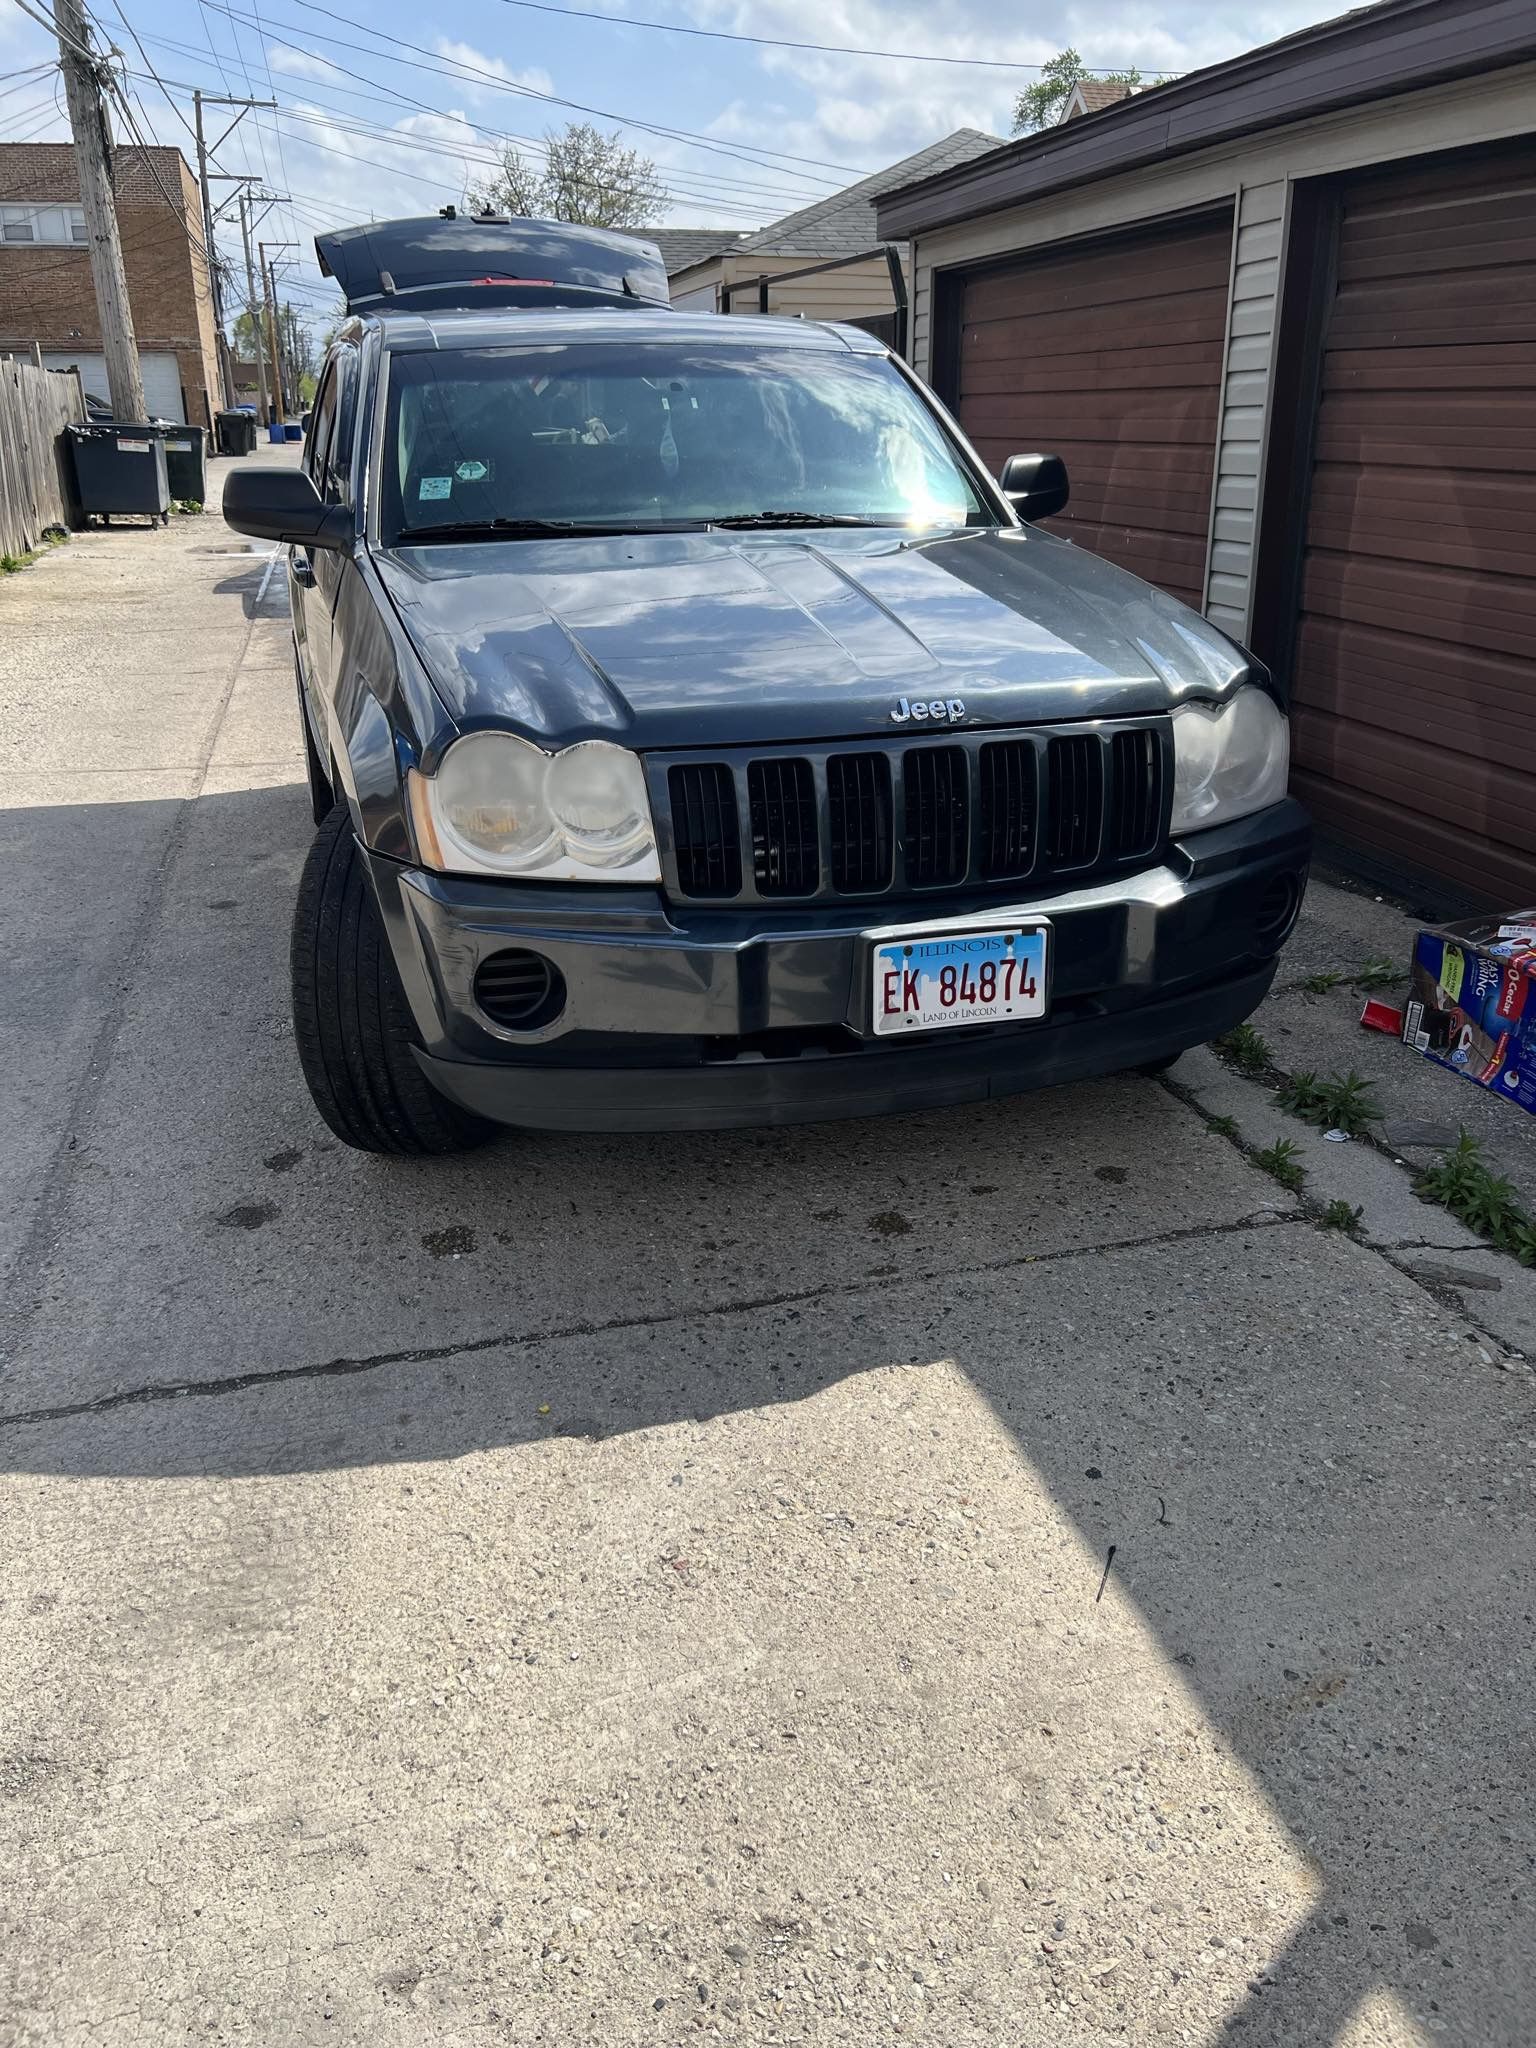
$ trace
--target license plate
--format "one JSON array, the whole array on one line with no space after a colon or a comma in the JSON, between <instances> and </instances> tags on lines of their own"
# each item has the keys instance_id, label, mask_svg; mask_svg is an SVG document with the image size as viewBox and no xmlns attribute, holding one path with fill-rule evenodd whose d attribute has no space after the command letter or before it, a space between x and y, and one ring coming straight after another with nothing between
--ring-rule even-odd
<instances>
[{"instance_id":1,"label":"license plate","mask_svg":"<svg viewBox=\"0 0 1536 2048\"><path fill-rule=\"evenodd\" d=\"M1048 927L1016 924L993 929L883 936L872 951L872 1016L875 1036L1020 1019L1041 1019L1046 1013Z\"/></svg>"}]
</instances>

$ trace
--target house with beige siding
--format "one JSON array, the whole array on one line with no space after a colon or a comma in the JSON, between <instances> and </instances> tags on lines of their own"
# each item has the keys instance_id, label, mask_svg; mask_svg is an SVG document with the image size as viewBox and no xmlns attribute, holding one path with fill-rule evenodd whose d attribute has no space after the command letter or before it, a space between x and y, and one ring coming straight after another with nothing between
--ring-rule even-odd
<instances>
[{"instance_id":1,"label":"house with beige siding","mask_svg":"<svg viewBox=\"0 0 1536 2048\"><path fill-rule=\"evenodd\" d=\"M666 252L673 305L687 309L753 315L764 312L859 323L892 339L909 296L904 247L883 245L876 221L876 203L883 192L963 163L998 147L999 137L965 128L834 194L761 229L736 236L723 231L717 246L692 252L675 267ZM650 231L659 240L680 232L711 231Z\"/></svg>"},{"instance_id":2,"label":"house with beige siding","mask_svg":"<svg viewBox=\"0 0 1536 2048\"><path fill-rule=\"evenodd\" d=\"M1536 9L1529 0L1387 0L1024 138L878 198L880 238L912 243L912 358L995 469L1014 451L1061 452L1073 494L1056 530L1178 593L1259 653L1292 698L1295 786L1328 836L1379 874L1426 877L1483 901L1536 902Z\"/></svg>"}]
</instances>

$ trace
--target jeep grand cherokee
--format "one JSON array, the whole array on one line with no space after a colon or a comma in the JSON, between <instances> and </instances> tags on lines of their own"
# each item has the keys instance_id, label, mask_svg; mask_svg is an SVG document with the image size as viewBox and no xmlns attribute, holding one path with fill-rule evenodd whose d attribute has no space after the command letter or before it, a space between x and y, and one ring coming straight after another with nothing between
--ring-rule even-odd
<instances>
[{"instance_id":1,"label":"jeep grand cherokee","mask_svg":"<svg viewBox=\"0 0 1536 2048\"><path fill-rule=\"evenodd\" d=\"M300 886L292 950L297 1045L318 1110L347 1144L380 1152L450 1151L506 1125L624 1130L771 1123L929 1108L1168 1060L1249 1015L1267 991L1304 887L1310 828L1287 794L1287 721L1261 665L1186 606L1034 524L1066 503L1068 480L1054 456L1015 456L995 481L935 398L880 342L855 327L673 312L655 248L621 236L530 222L442 218L338 231L316 245L353 309L323 368L302 468L235 471L223 502L234 527L288 544L300 703L317 831Z\"/></svg>"}]
</instances>

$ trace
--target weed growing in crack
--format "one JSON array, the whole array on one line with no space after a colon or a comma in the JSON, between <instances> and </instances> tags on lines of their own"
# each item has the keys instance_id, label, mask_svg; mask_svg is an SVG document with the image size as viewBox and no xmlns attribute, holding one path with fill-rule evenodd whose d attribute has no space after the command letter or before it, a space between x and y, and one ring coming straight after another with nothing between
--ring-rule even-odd
<instances>
[{"instance_id":1,"label":"weed growing in crack","mask_svg":"<svg viewBox=\"0 0 1536 2048\"><path fill-rule=\"evenodd\" d=\"M1363 1209L1358 1206L1353 1206L1340 1198L1329 1202L1321 1216L1322 1227L1352 1233L1359 1227Z\"/></svg>"},{"instance_id":2,"label":"weed growing in crack","mask_svg":"<svg viewBox=\"0 0 1536 2048\"><path fill-rule=\"evenodd\" d=\"M1492 1173L1483 1162L1481 1144L1463 1128L1455 1145L1415 1179L1414 1187L1421 1198L1438 1203L1468 1227L1528 1265L1536 1265L1536 1223L1522 1205L1510 1180Z\"/></svg>"},{"instance_id":3,"label":"weed growing in crack","mask_svg":"<svg viewBox=\"0 0 1536 2048\"><path fill-rule=\"evenodd\" d=\"M1234 1141L1238 1138L1239 1132L1236 1120L1229 1116L1216 1116L1209 1119L1208 1128L1214 1133L1223 1138Z\"/></svg>"},{"instance_id":4,"label":"weed growing in crack","mask_svg":"<svg viewBox=\"0 0 1536 2048\"><path fill-rule=\"evenodd\" d=\"M1303 979L1300 986L1303 991L1312 994L1324 994L1345 981L1347 977L1342 971L1324 970Z\"/></svg>"},{"instance_id":5,"label":"weed growing in crack","mask_svg":"<svg viewBox=\"0 0 1536 2048\"><path fill-rule=\"evenodd\" d=\"M1361 1135L1371 1123L1379 1119L1381 1113L1369 1082L1351 1071L1343 1076L1331 1075L1321 1079L1311 1072L1299 1072L1284 1082L1276 1094L1281 1107L1304 1120L1322 1127L1342 1130L1354 1136Z\"/></svg>"},{"instance_id":6,"label":"weed growing in crack","mask_svg":"<svg viewBox=\"0 0 1536 2048\"><path fill-rule=\"evenodd\" d=\"M1241 1023L1214 1041L1216 1050L1243 1074L1254 1075L1261 1073L1271 1062L1271 1048L1258 1031L1249 1023Z\"/></svg>"},{"instance_id":7,"label":"weed growing in crack","mask_svg":"<svg viewBox=\"0 0 1536 2048\"><path fill-rule=\"evenodd\" d=\"M1368 992L1374 992L1398 985L1406 979L1405 970L1398 964L1381 957L1374 957L1367 960L1353 978L1355 986Z\"/></svg>"},{"instance_id":8,"label":"weed growing in crack","mask_svg":"<svg viewBox=\"0 0 1536 2048\"><path fill-rule=\"evenodd\" d=\"M1299 1191L1306 1178L1305 1169L1299 1164L1300 1148L1291 1140L1282 1138L1267 1148L1254 1154L1254 1162L1284 1187L1292 1191Z\"/></svg>"}]
</instances>

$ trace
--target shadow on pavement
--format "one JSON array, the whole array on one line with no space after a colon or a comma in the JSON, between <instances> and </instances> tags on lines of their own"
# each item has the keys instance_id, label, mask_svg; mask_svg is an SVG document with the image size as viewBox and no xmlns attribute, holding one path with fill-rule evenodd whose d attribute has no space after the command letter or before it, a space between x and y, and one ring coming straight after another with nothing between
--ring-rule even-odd
<instances>
[{"instance_id":1,"label":"shadow on pavement","mask_svg":"<svg viewBox=\"0 0 1536 2048\"><path fill-rule=\"evenodd\" d=\"M1272 1190L1150 1083L1122 1080L962 1115L798 1132L616 1141L511 1140L479 1160L400 1169L339 1154L310 1116L284 1029L286 917L304 834L302 791L287 786L199 800L166 908L165 935L123 1003L123 1049L67 1213L76 1259L101 1259L108 1300L78 1324L39 1236L21 1280L37 1291L26 1349L65 1331L50 1400L0 1398L7 1411L68 1410L60 1419L0 1424L0 1470L86 1478L272 1474L442 1459L564 1435L582 1444L595 1489L614 1438L813 1397L839 1380L891 1366L953 1359L1012 1434L1027 1461L1125 1593L1316 1871L1316 1907L1223 2029L1228 2044L1334 2042L1367 1995L1386 1986L1426 2035L1467 2048L1528 2041L1536 1996L1530 1454L1536 1423L1529 1386L1482 1371L1428 1298L1367 1251L1263 1206ZM278 1306L261 1248L268 1219L155 1219L201 1148L267 1150L264 1205L298 1214ZM395 1314L420 1340L341 1357L294 1334ZM1127 1210L1126 1167L1081 1164L1138 1130L1146 1212ZM70 1381L102 1320L123 1359L83 1391ZM11 812L10 832L104 834L102 822ZM461 1326L432 1339L418 1296L441 1285ZM201 1330L206 1304L235 1288L249 1327ZM180 1247L185 1271L135 1297L132 1276ZM1069 1743L1040 1798L1075 1799ZM382 1217L375 1264L354 1237ZM173 1020L203 1051L179 1065ZM1222 1199L1191 1215L1203 1179ZM840 1181L845 1201L807 1206Z\"/></svg>"}]
</instances>

